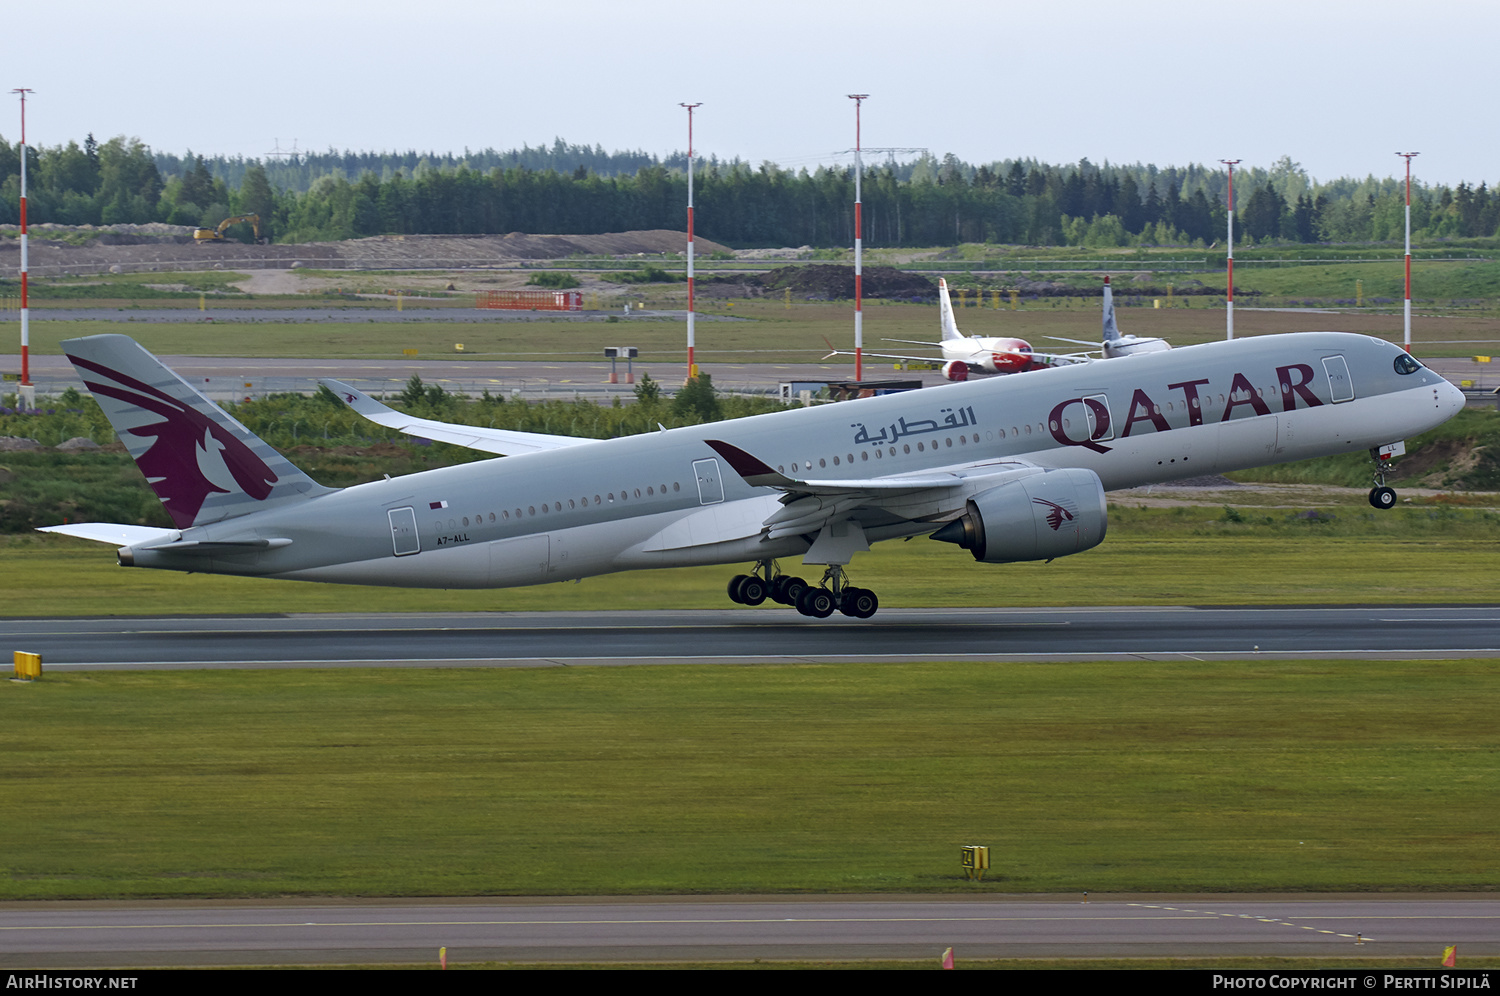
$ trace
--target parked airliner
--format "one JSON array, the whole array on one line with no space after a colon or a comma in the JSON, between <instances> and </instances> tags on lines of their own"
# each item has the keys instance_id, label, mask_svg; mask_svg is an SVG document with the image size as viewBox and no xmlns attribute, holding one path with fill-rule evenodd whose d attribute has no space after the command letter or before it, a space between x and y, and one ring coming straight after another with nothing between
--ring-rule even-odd
<instances>
[{"instance_id":1,"label":"parked airliner","mask_svg":"<svg viewBox=\"0 0 1500 996\"><path fill-rule=\"evenodd\" d=\"M941 357L885 353L865 353L865 356L940 364L944 377L951 381L966 381L970 374L1009 374L1041 369L1053 365L1080 362L1085 358L1074 354L1037 353L1025 339L1010 337L965 336L957 327L946 280L939 278L940 340L936 343L911 340L887 339L883 341L924 346L941 351ZM851 355L848 351L834 349L826 358L837 355Z\"/></svg>"},{"instance_id":2,"label":"parked airliner","mask_svg":"<svg viewBox=\"0 0 1500 996\"><path fill-rule=\"evenodd\" d=\"M1057 341L1096 347L1104 358L1112 359L1135 354L1163 351L1172 348L1164 339L1156 337L1140 337L1120 332L1116 320L1110 277L1106 275L1104 279L1102 333L1101 341L1097 343L1052 336L1047 337Z\"/></svg>"},{"instance_id":3,"label":"parked airliner","mask_svg":"<svg viewBox=\"0 0 1500 996\"><path fill-rule=\"evenodd\" d=\"M1463 393L1393 344L1355 334L1314 332L1236 339L891 395L602 441L444 424L405 416L339 382L325 382L358 412L413 434L512 455L339 489L323 488L125 335L100 335L66 341L62 346L170 514L175 529L96 523L46 527L50 531L117 544L123 566L300 580L415 587L474 588L530 585L635 569L750 562L756 566L732 581L731 597L749 605L774 597L811 616L874 614L876 594L848 583L844 566L875 541L924 535L958 545L986 564L1050 559L1089 550L1106 537L1106 490L1393 444L1440 424L1463 407ZM827 568L813 585L779 572L779 558Z\"/></svg>"}]
</instances>

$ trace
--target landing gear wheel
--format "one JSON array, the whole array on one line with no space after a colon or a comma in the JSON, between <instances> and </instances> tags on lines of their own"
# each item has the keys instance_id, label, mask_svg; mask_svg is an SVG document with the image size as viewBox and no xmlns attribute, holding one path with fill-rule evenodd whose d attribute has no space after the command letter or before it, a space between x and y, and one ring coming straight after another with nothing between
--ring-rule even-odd
<instances>
[{"instance_id":1,"label":"landing gear wheel","mask_svg":"<svg viewBox=\"0 0 1500 996\"><path fill-rule=\"evenodd\" d=\"M1392 508L1397 503L1397 494L1393 488L1382 486L1371 489L1369 496L1369 502L1375 508L1385 510Z\"/></svg>"},{"instance_id":2,"label":"landing gear wheel","mask_svg":"<svg viewBox=\"0 0 1500 996\"><path fill-rule=\"evenodd\" d=\"M803 578L783 575L774 581L769 596L781 604L796 606L801 595L809 586Z\"/></svg>"},{"instance_id":3,"label":"landing gear wheel","mask_svg":"<svg viewBox=\"0 0 1500 996\"><path fill-rule=\"evenodd\" d=\"M756 576L752 575L746 577L740 584L737 591L737 601L748 606L757 606L764 602L768 594L766 582Z\"/></svg>"},{"instance_id":4,"label":"landing gear wheel","mask_svg":"<svg viewBox=\"0 0 1500 996\"><path fill-rule=\"evenodd\" d=\"M832 614L835 608L835 600L833 594L826 589L819 587L808 587L801 594L796 603L797 610L805 615L816 618L826 618Z\"/></svg>"},{"instance_id":5,"label":"landing gear wheel","mask_svg":"<svg viewBox=\"0 0 1500 996\"><path fill-rule=\"evenodd\" d=\"M734 602L744 604L744 600L741 596L739 590L742 583L750 579L750 575L736 575L730 579L727 588L728 597Z\"/></svg>"},{"instance_id":6,"label":"landing gear wheel","mask_svg":"<svg viewBox=\"0 0 1500 996\"><path fill-rule=\"evenodd\" d=\"M874 592L864 588L847 588L839 601L839 609L844 614L855 618L866 619L874 615L878 608L878 599Z\"/></svg>"}]
</instances>

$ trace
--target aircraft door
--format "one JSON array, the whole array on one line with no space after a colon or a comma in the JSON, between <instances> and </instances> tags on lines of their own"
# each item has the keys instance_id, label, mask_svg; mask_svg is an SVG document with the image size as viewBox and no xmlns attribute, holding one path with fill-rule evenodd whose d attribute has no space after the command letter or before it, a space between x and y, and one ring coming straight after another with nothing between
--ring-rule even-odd
<instances>
[{"instance_id":1,"label":"aircraft door","mask_svg":"<svg viewBox=\"0 0 1500 996\"><path fill-rule=\"evenodd\" d=\"M723 485L720 476L717 460L711 458L696 461L692 464L700 496L700 504L707 505L724 501Z\"/></svg>"},{"instance_id":2,"label":"aircraft door","mask_svg":"<svg viewBox=\"0 0 1500 996\"><path fill-rule=\"evenodd\" d=\"M1355 395L1346 361L1342 354L1323 358L1322 362L1329 380L1332 402L1336 403L1352 400Z\"/></svg>"},{"instance_id":3,"label":"aircraft door","mask_svg":"<svg viewBox=\"0 0 1500 996\"><path fill-rule=\"evenodd\" d=\"M402 556L420 553L420 542L415 515L413 506L388 510L388 516L393 542L394 555Z\"/></svg>"},{"instance_id":4,"label":"aircraft door","mask_svg":"<svg viewBox=\"0 0 1500 996\"><path fill-rule=\"evenodd\" d=\"M1088 395L1083 398L1090 441L1111 440L1116 436L1110 415L1107 394Z\"/></svg>"}]
</instances>

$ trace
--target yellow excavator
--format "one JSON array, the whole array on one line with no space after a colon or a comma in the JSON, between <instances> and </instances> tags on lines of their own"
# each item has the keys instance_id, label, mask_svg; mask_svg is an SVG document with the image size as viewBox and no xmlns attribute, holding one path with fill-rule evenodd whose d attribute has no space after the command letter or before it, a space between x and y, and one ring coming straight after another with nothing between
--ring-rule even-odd
<instances>
[{"instance_id":1,"label":"yellow excavator","mask_svg":"<svg viewBox=\"0 0 1500 996\"><path fill-rule=\"evenodd\" d=\"M269 237L263 237L259 225L259 217L256 213L228 218L222 221L214 228L196 228L193 233L196 246L211 242L228 241L224 234L230 226L242 222L249 222L253 226L256 244L269 244Z\"/></svg>"}]
</instances>

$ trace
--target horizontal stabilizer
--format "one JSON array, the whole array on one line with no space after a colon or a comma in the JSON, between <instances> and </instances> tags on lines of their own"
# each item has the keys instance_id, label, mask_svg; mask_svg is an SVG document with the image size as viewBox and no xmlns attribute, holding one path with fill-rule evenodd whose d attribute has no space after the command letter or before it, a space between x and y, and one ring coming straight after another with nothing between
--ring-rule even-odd
<instances>
[{"instance_id":1,"label":"horizontal stabilizer","mask_svg":"<svg viewBox=\"0 0 1500 996\"><path fill-rule=\"evenodd\" d=\"M38 531L53 533L119 546L133 546L151 544L165 544L177 540L181 535L179 530L126 524L104 523L77 523L45 527L38 527Z\"/></svg>"},{"instance_id":2,"label":"horizontal stabilizer","mask_svg":"<svg viewBox=\"0 0 1500 996\"><path fill-rule=\"evenodd\" d=\"M291 545L292 540L285 538L261 538L225 541L192 540L182 541L180 530L111 523L80 523L46 527L38 527L38 531L60 534L137 550L158 550L197 556L208 556L245 553L282 548Z\"/></svg>"},{"instance_id":3,"label":"horizontal stabilizer","mask_svg":"<svg viewBox=\"0 0 1500 996\"><path fill-rule=\"evenodd\" d=\"M491 453L511 455L552 450L598 441L594 439L497 429L441 422L412 416L393 409L347 384L331 379L321 379L320 383L327 387L362 417L405 434Z\"/></svg>"}]
</instances>

